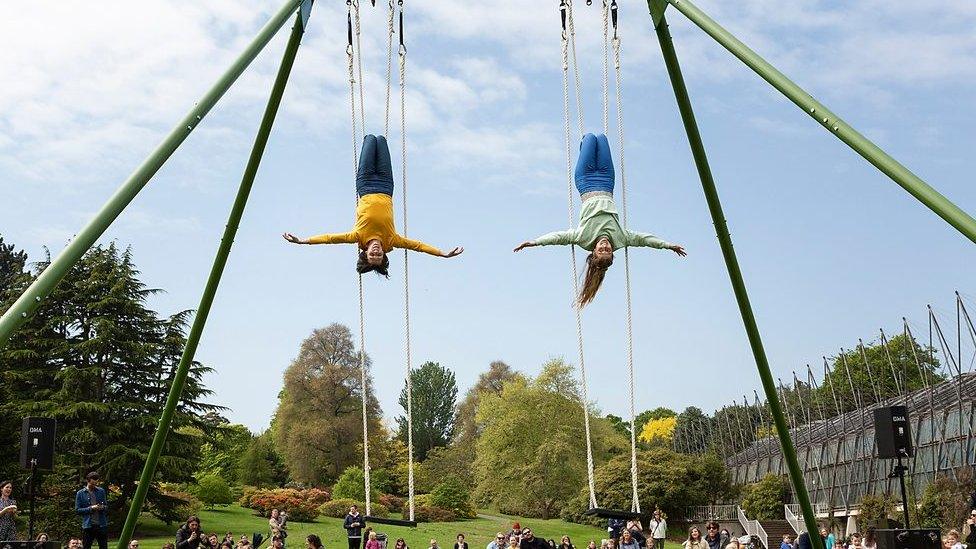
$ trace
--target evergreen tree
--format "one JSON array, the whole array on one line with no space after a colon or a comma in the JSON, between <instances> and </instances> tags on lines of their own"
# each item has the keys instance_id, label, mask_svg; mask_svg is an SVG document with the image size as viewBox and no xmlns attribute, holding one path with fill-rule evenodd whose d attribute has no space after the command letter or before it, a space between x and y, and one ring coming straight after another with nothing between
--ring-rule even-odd
<instances>
[{"instance_id":1,"label":"evergreen tree","mask_svg":"<svg viewBox=\"0 0 976 549\"><path fill-rule=\"evenodd\" d=\"M422 461L433 448L446 446L451 440L454 428L456 403L458 391L454 373L434 362L425 362L420 368L411 370L413 439L415 459ZM398 416L396 420L398 427L398 438L403 441L407 441L407 416ZM399 398L399 403L403 410L407 410L407 388L405 383Z\"/></svg>"}]
</instances>

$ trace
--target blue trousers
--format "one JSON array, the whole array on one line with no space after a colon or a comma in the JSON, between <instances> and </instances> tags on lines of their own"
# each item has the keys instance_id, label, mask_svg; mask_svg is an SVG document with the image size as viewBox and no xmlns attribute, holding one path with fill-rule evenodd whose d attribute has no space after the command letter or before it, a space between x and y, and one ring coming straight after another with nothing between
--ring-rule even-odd
<instances>
[{"instance_id":1,"label":"blue trousers","mask_svg":"<svg viewBox=\"0 0 976 549\"><path fill-rule=\"evenodd\" d=\"M361 197L368 194L386 194L392 196L394 191L394 185L391 156L385 136L365 135L359 159L356 182L357 195Z\"/></svg>"},{"instance_id":2,"label":"blue trousers","mask_svg":"<svg viewBox=\"0 0 976 549\"><path fill-rule=\"evenodd\" d=\"M589 133L582 138L579 155L575 169L575 183L580 194L597 191L613 193L615 176L612 156L608 140L605 134L596 135Z\"/></svg>"}]
</instances>

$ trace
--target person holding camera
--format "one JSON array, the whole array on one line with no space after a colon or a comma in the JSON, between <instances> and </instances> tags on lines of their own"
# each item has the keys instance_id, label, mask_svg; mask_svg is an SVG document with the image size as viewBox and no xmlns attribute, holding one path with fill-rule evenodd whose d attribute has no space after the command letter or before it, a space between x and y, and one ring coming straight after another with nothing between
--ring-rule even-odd
<instances>
[{"instance_id":1,"label":"person holding camera","mask_svg":"<svg viewBox=\"0 0 976 549\"><path fill-rule=\"evenodd\" d=\"M91 471L86 476L86 485L76 492L76 513L82 516L82 537L83 549L91 549L93 541L98 540L99 549L107 549L108 542L107 537L107 527L108 523L107 514L108 507L106 490L99 486L100 477L97 472Z\"/></svg>"},{"instance_id":2,"label":"person holding camera","mask_svg":"<svg viewBox=\"0 0 976 549\"><path fill-rule=\"evenodd\" d=\"M203 540L203 535L201 528L200 519L196 516L192 515L187 518L186 523L179 528L176 534L176 549L199 549Z\"/></svg>"}]
</instances>

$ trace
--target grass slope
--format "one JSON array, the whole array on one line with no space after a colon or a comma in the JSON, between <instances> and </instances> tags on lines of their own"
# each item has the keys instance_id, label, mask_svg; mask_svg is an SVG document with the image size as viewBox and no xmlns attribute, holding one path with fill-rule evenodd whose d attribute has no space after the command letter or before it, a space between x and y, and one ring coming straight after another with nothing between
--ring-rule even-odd
<instances>
[{"instance_id":1,"label":"grass slope","mask_svg":"<svg viewBox=\"0 0 976 549\"><path fill-rule=\"evenodd\" d=\"M532 528L537 537L559 541L562 535L569 535L576 546L583 549L590 539L598 541L607 534L603 529L570 523L557 519L547 521L506 516L482 514L479 518L460 522L419 524L416 529L379 525L377 530L387 534L392 541L399 537L403 537L411 549L426 549L431 539L436 539L442 549L451 549L457 533L464 533L471 549L482 549L492 540L497 532L510 530L513 521ZM254 516L252 512L237 505L232 505L203 511L200 515L203 528L207 533L216 532L221 539L228 530L237 538L242 534L261 533L268 537L268 526L266 518ZM342 520L322 517L311 523L289 522L288 548L293 549L304 548L304 539L307 534L314 533L320 536L326 549L344 549L347 545ZM177 525L168 526L155 519L147 517L139 524L136 537L142 541L141 549L160 549L165 542L174 540ZM267 542L261 548L267 549Z\"/></svg>"}]
</instances>

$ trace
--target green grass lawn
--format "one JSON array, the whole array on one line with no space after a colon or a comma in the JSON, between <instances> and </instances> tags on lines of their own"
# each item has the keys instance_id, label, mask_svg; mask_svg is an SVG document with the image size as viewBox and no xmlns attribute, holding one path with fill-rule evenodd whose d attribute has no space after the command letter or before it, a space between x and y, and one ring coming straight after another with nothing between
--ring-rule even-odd
<instances>
[{"instance_id":1,"label":"green grass lawn","mask_svg":"<svg viewBox=\"0 0 976 549\"><path fill-rule=\"evenodd\" d=\"M497 514L482 514L476 519L446 523L423 523L414 528L377 525L377 530L386 534L393 540L403 536L411 549L426 549L431 539L436 539L442 549L451 549L457 533L464 533L471 549L484 549L498 531L507 532L515 521L532 528L537 537L559 541L562 535L569 535L576 546L583 549L590 539L598 541L607 534L603 529L556 520L523 519ZM268 533L267 519L255 516L251 510L245 509L235 504L202 511L200 515L203 529L206 533L216 532L221 539L228 530L237 538L242 534L261 533L267 537ZM310 523L289 522L288 547L294 549L304 548L304 539L307 534L314 533L320 536L326 549L344 549L347 544L341 520L321 517ZM167 525L151 517L146 517L139 525L136 536L142 543L142 549L160 549L165 542L173 541L178 525Z\"/></svg>"}]
</instances>

